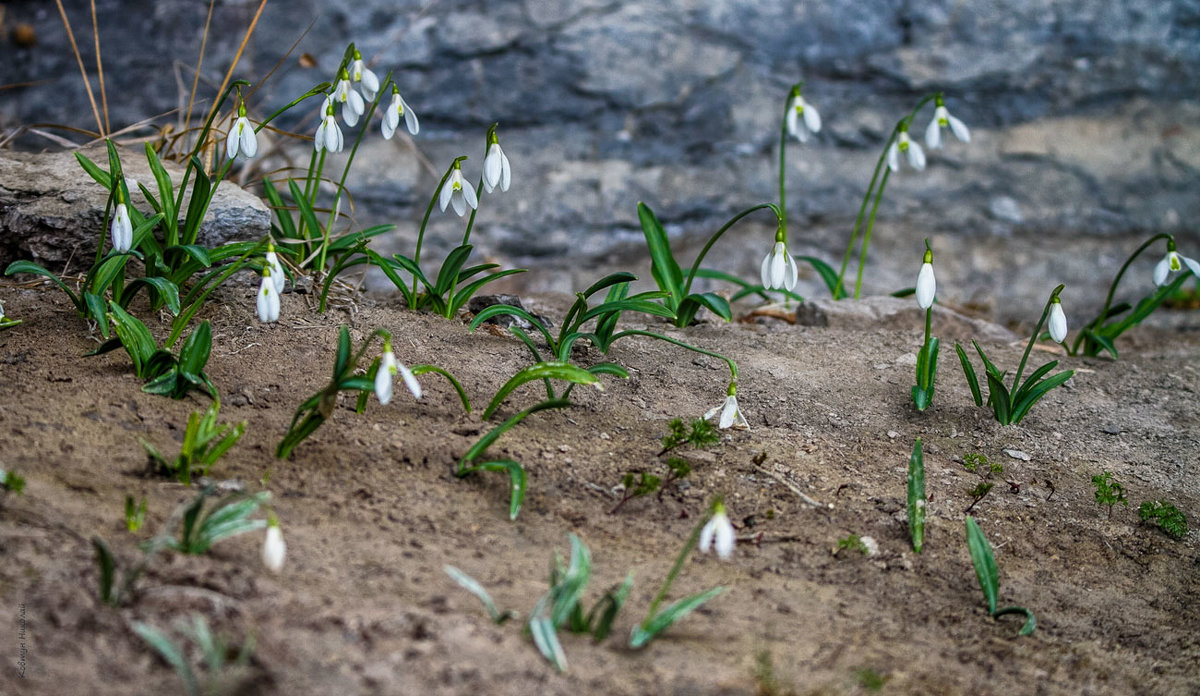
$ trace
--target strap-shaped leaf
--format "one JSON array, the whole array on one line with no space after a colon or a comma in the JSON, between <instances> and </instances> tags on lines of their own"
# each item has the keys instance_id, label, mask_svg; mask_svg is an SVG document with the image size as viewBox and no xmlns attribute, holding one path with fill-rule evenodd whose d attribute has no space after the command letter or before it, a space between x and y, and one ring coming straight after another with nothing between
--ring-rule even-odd
<instances>
[{"instance_id":1,"label":"strap-shaped leaf","mask_svg":"<svg viewBox=\"0 0 1200 696\"><path fill-rule=\"evenodd\" d=\"M667 302L673 309L682 298L682 273L671 252L668 238L662 226L651 209L643 203L638 202L638 216L652 258L652 275L660 289L668 294Z\"/></svg>"},{"instance_id":2,"label":"strap-shaped leaf","mask_svg":"<svg viewBox=\"0 0 1200 696\"><path fill-rule=\"evenodd\" d=\"M1024 393L1035 384L1037 383L1039 379L1051 371L1058 363L1057 359L1042 365L1024 380L1019 389L1013 392L1014 401L1020 400Z\"/></svg>"},{"instance_id":3,"label":"strap-shaped leaf","mask_svg":"<svg viewBox=\"0 0 1200 696\"><path fill-rule=\"evenodd\" d=\"M112 552L104 540L96 535L92 540L99 572L99 598L106 604L114 604L113 588L116 564Z\"/></svg>"},{"instance_id":4,"label":"strap-shaped leaf","mask_svg":"<svg viewBox=\"0 0 1200 696\"><path fill-rule=\"evenodd\" d=\"M457 584L480 600L484 605L493 622L499 625L505 623L508 619L513 618L514 614L511 610L501 612L496 606L490 595L479 582L469 575L454 566L444 565L443 570Z\"/></svg>"},{"instance_id":5,"label":"strap-shaped leaf","mask_svg":"<svg viewBox=\"0 0 1200 696\"><path fill-rule=\"evenodd\" d=\"M450 307L451 316L455 313L473 296L485 285L499 279L512 275L526 272L526 269L508 269L497 273L494 273L478 279L463 287L454 295Z\"/></svg>"},{"instance_id":6,"label":"strap-shaped leaf","mask_svg":"<svg viewBox=\"0 0 1200 696\"><path fill-rule=\"evenodd\" d=\"M993 613L993 617L997 618L1003 615L1010 614L1021 614L1025 616L1026 620L1019 632L1019 635L1024 636L1031 635L1036 629L1037 623L1034 615L1032 611L1024 607L1018 606L1011 606L998 610Z\"/></svg>"},{"instance_id":7,"label":"strap-shaped leaf","mask_svg":"<svg viewBox=\"0 0 1200 696\"><path fill-rule=\"evenodd\" d=\"M989 614L995 614L998 594L998 570L991 546L973 517L967 515L965 524L968 549L982 590L988 607Z\"/></svg>"},{"instance_id":8,"label":"strap-shaped leaf","mask_svg":"<svg viewBox=\"0 0 1200 696\"><path fill-rule=\"evenodd\" d=\"M350 249L356 245L369 239L389 232L395 229L395 225L391 224L382 224L380 225L375 225L365 229L340 235L331 241L329 247L329 253L335 253Z\"/></svg>"},{"instance_id":9,"label":"strap-shaped leaf","mask_svg":"<svg viewBox=\"0 0 1200 696\"><path fill-rule=\"evenodd\" d=\"M607 592L596 604L588 615L586 622L592 633L594 642L598 643L604 640L611 632L612 625L627 599L634 584L634 577L630 572L621 585L614 589Z\"/></svg>"},{"instance_id":10,"label":"strap-shaped leaf","mask_svg":"<svg viewBox=\"0 0 1200 696\"><path fill-rule=\"evenodd\" d=\"M603 289L622 283L629 283L637 280L637 276L629 272L619 272L608 275L597 281L581 294L587 299L597 292Z\"/></svg>"},{"instance_id":11,"label":"strap-shaped leaf","mask_svg":"<svg viewBox=\"0 0 1200 696\"><path fill-rule=\"evenodd\" d=\"M178 244L178 214L175 208L174 188L170 176L163 166L151 142L147 141L145 145L146 158L157 185L159 196L159 207L157 208L163 215L162 223L168 234L166 239L168 246Z\"/></svg>"},{"instance_id":12,"label":"strap-shaped leaf","mask_svg":"<svg viewBox=\"0 0 1200 696\"><path fill-rule=\"evenodd\" d=\"M677 313L660 303L646 300L629 298L622 300L607 302L590 309L583 314L578 321L577 325L582 325L592 318L612 312L636 312L673 319Z\"/></svg>"},{"instance_id":13,"label":"strap-shaped leaf","mask_svg":"<svg viewBox=\"0 0 1200 696\"><path fill-rule=\"evenodd\" d=\"M178 315L181 309L178 287L175 283L165 277L144 277L133 280L129 285L123 298L132 296L138 287L144 285L148 286L156 292L160 301L166 305L173 315Z\"/></svg>"},{"instance_id":14,"label":"strap-shaped leaf","mask_svg":"<svg viewBox=\"0 0 1200 696\"><path fill-rule=\"evenodd\" d=\"M413 365L410 370L415 377L427 373L436 373L448 380L456 391L467 413L471 413L471 408L469 399L461 383L447 370L438 366L426 364Z\"/></svg>"},{"instance_id":15,"label":"strap-shaped leaf","mask_svg":"<svg viewBox=\"0 0 1200 696\"><path fill-rule=\"evenodd\" d=\"M190 664L183 655L182 651L161 632L157 629L142 622L133 622L132 626L134 631L145 641L169 664L173 667L184 683L185 692L189 696L199 696L200 692L198 682Z\"/></svg>"},{"instance_id":16,"label":"strap-shaped leaf","mask_svg":"<svg viewBox=\"0 0 1200 696\"><path fill-rule=\"evenodd\" d=\"M988 402L992 407L997 421L1004 425L1012 424L1012 402L1007 388L994 373L988 372L987 377L989 392Z\"/></svg>"},{"instance_id":17,"label":"strap-shaped leaf","mask_svg":"<svg viewBox=\"0 0 1200 696\"><path fill-rule=\"evenodd\" d=\"M516 519L523 504L527 487L526 471L517 461L509 459L488 461L459 471L459 477L480 471L507 472L510 478L510 520Z\"/></svg>"},{"instance_id":18,"label":"strap-shaped leaf","mask_svg":"<svg viewBox=\"0 0 1200 696\"><path fill-rule=\"evenodd\" d=\"M1083 333L1087 342L1096 344L1094 346L1088 344L1085 348L1085 354L1091 356L1097 355L1099 351L1095 349L1098 347L1108 352L1114 360L1119 359L1117 350L1112 339L1108 336L1097 333L1090 329L1084 329Z\"/></svg>"},{"instance_id":19,"label":"strap-shaped leaf","mask_svg":"<svg viewBox=\"0 0 1200 696\"><path fill-rule=\"evenodd\" d=\"M82 312L84 308L81 304L80 298L59 278L51 272L38 264L25 260L18 260L9 264L5 271L5 275L8 276L18 273L25 273L43 276L51 280L61 289L68 294L76 308Z\"/></svg>"},{"instance_id":20,"label":"strap-shaped leaf","mask_svg":"<svg viewBox=\"0 0 1200 696\"><path fill-rule=\"evenodd\" d=\"M673 603L650 620L644 624L635 625L631 633L630 648L639 648L647 644L674 623L723 591L723 587L718 586L705 592L690 596Z\"/></svg>"},{"instance_id":21,"label":"strap-shaped leaf","mask_svg":"<svg viewBox=\"0 0 1200 696\"><path fill-rule=\"evenodd\" d=\"M1046 379L1029 390L1012 408L1012 423L1016 424L1020 422L1034 404L1052 389L1064 383L1073 376L1074 370L1069 370Z\"/></svg>"},{"instance_id":22,"label":"strap-shaped leaf","mask_svg":"<svg viewBox=\"0 0 1200 696\"><path fill-rule=\"evenodd\" d=\"M270 179L264 178L263 183L264 194L270 207L274 213L283 237L290 238L296 238L297 234L291 215L289 207L285 205L277 189Z\"/></svg>"},{"instance_id":23,"label":"strap-shaped leaf","mask_svg":"<svg viewBox=\"0 0 1200 696\"><path fill-rule=\"evenodd\" d=\"M345 325L339 326L338 344L333 375L333 381L337 382L346 374L351 356L351 341L348 329Z\"/></svg>"},{"instance_id":24,"label":"strap-shaped leaf","mask_svg":"<svg viewBox=\"0 0 1200 696\"><path fill-rule=\"evenodd\" d=\"M304 239L309 240L321 234L322 228L318 222L314 211L310 203L293 178L288 180L289 191L296 206L306 229L306 234Z\"/></svg>"},{"instance_id":25,"label":"strap-shaped leaf","mask_svg":"<svg viewBox=\"0 0 1200 696\"><path fill-rule=\"evenodd\" d=\"M145 369L156 350L156 345L148 329L142 322L131 315L114 302L109 302L109 315L118 336L134 364L135 375L145 378Z\"/></svg>"},{"instance_id":26,"label":"strap-shaped leaf","mask_svg":"<svg viewBox=\"0 0 1200 696\"><path fill-rule=\"evenodd\" d=\"M694 321L695 315L702 306L707 308L725 321L729 321L733 316L727 299L710 292L708 293L694 293L686 297L679 305L675 318L675 325L681 327L690 326Z\"/></svg>"},{"instance_id":27,"label":"strap-shaped leaf","mask_svg":"<svg viewBox=\"0 0 1200 696\"><path fill-rule=\"evenodd\" d=\"M435 295L444 296L449 291L452 284L457 278L462 268L468 259L473 248L471 244L464 244L454 249L448 254L441 267L433 291Z\"/></svg>"},{"instance_id":28,"label":"strap-shaped leaf","mask_svg":"<svg viewBox=\"0 0 1200 696\"><path fill-rule=\"evenodd\" d=\"M546 327L535 317L527 311L521 308L505 304L497 304L485 308L475 315L468 327L472 332L488 319L497 316L507 314L523 319L535 327L543 336L549 346L554 347L555 342Z\"/></svg>"},{"instance_id":29,"label":"strap-shaped leaf","mask_svg":"<svg viewBox=\"0 0 1200 696\"><path fill-rule=\"evenodd\" d=\"M837 272L828 264L822 260L818 258L810 256L798 256L793 259L808 263L818 274L829 290L834 299L840 299L848 297L844 287L839 287Z\"/></svg>"},{"instance_id":30,"label":"strap-shaped leaf","mask_svg":"<svg viewBox=\"0 0 1200 696\"><path fill-rule=\"evenodd\" d=\"M558 379L573 383L587 385L600 385L597 377L588 371L565 362L553 361L548 361L528 366L519 371L504 384L497 392L482 415L484 420L489 420L494 413L513 390L530 381L545 379Z\"/></svg>"},{"instance_id":31,"label":"strap-shaped leaf","mask_svg":"<svg viewBox=\"0 0 1200 696\"><path fill-rule=\"evenodd\" d=\"M513 427L528 416L543 410L568 408L573 404L567 399L550 399L534 405L512 416L504 422L481 437L463 456L459 461L456 476L461 477L471 462L478 458L505 432Z\"/></svg>"},{"instance_id":32,"label":"strap-shaped leaf","mask_svg":"<svg viewBox=\"0 0 1200 696\"><path fill-rule=\"evenodd\" d=\"M1006 371L1001 371L989 360L976 340L973 339L972 342L978 354L984 363L986 372L991 375L995 375L998 380L1003 380Z\"/></svg>"},{"instance_id":33,"label":"strap-shaped leaf","mask_svg":"<svg viewBox=\"0 0 1200 696\"><path fill-rule=\"evenodd\" d=\"M915 553L920 553L923 549L926 514L926 505L925 474L923 460L923 451L922 440L918 438L915 444L910 457L907 484L907 507L910 536Z\"/></svg>"},{"instance_id":34,"label":"strap-shaped leaf","mask_svg":"<svg viewBox=\"0 0 1200 696\"><path fill-rule=\"evenodd\" d=\"M956 341L955 346L956 352L960 360L961 366L971 391L975 403L977 407L981 407L983 403L977 376L963 348Z\"/></svg>"},{"instance_id":35,"label":"strap-shaped leaf","mask_svg":"<svg viewBox=\"0 0 1200 696\"><path fill-rule=\"evenodd\" d=\"M567 672L567 659L557 636L555 626L547 616L536 616L529 619L528 626L536 647L545 658L561 672Z\"/></svg>"},{"instance_id":36,"label":"strap-shaped leaf","mask_svg":"<svg viewBox=\"0 0 1200 696\"><path fill-rule=\"evenodd\" d=\"M201 322L184 343L180 351L179 360L180 371L186 375L199 376L202 372L209 358L211 350L211 327L207 320Z\"/></svg>"},{"instance_id":37,"label":"strap-shaped leaf","mask_svg":"<svg viewBox=\"0 0 1200 696\"><path fill-rule=\"evenodd\" d=\"M395 264L410 273L426 288L427 292L435 293L435 286L429 282L415 261L405 256L396 253L393 257Z\"/></svg>"},{"instance_id":38,"label":"strap-shaped leaf","mask_svg":"<svg viewBox=\"0 0 1200 696\"><path fill-rule=\"evenodd\" d=\"M103 188L107 190L111 190L111 178L108 172L104 171L97 165L79 151L74 153L77 160L86 173L90 176Z\"/></svg>"}]
</instances>

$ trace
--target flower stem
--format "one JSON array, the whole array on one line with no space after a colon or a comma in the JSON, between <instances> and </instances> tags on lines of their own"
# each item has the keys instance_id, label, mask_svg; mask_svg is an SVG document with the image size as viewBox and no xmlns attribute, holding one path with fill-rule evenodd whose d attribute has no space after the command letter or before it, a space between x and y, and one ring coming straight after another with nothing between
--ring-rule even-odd
<instances>
[{"instance_id":1,"label":"flower stem","mask_svg":"<svg viewBox=\"0 0 1200 696\"><path fill-rule=\"evenodd\" d=\"M683 290L684 297L690 294L690 288L704 258L711 248L724 233L740 220L751 213L764 208L769 208L775 211L781 227L784 225L782 211L771 204L760 204L739 212L714 234L710 237L693 264L686 279Z\"/></svg>"},{"instance_id":2,"label":"flower stem","mask_svg":"<svg viewBox=\"0 0 1200 696\"><path fill-rule=\"evenodd\" d=\"M632 335L638 335L662 340L677 346L712 357L718 358L726 363L731 372L731 380L736 382L738 375L738 369L734 361L719 353L700 348L691 344L660 334L645 330L629 329L615 334L611 339L610 344L620 338Z\"/></svg>"},{"instance_id":3,"label":"flower stem","mask_svg":"<svg viewBox=\"0 0 1200 696\"><path fill-rule=\"evenodd\" d=\"M875 199L867 225L864 232L856 276L854 299L860 299L862 279L866 261L866 257L877 213L891 170L887 168L884 172L877 190Z\"/></svg>"},{"instance_id":4,"label":"flower stem","mask_svg":"<svg viewBox=\"0 0 1200 696\"><path fill-rule=\"evenodd\" d=\"M425 232L432 209L439 197L443 187L461 160L466 158L462 157L454 160L441 179L432 196L423 217L419 231L413 259L415 265L419 267L420 257ZM419 289L418 280L414 275L413 282L413 293L414 303ZM413 310L417 307L411 307Z\"/></svg>"},{"instance_id":5,"label":"flower stem","mask_svg":"<svg viewBox=\"0 0 1200 696\"><path fill-rule=\"evenodd\" d=\"M1138 256L1157 240L1162 239L1173 241L1173 236L1168 233L1158 233L1145 241L1124 263L1115 277L1111 285L1104 304L1099 314L1078 333L1076 339L1068 352L1074 356L1078 351L1088 329L1093 329L1103 324L1106 318L1119 283L1127 269Z\"/></svg>"},{"instance_id":6,"label":"flower stem","mask_svg":"<svg viewBox=\"0 0 1200 696\"><path fill-rule=\"evenodd\" d=\"M1060 283L1052 292L1044 308L1044 310L1027 345L1014 377L1011 393L1015 394L1032 347L1036 341L1047 318L1051 310L1052 305L1065 286Z\"/></svg>"},{"instance_id":7,"label":"flower stem","mask_svg":"<svg viewBox=\"0 0 1200 696\"><path fill-rule=\"evenodd\" d=\"M645 618L642 623L642 627L646 628L656 615L658 607L667 596L671 586L682 569L684 563L692 551L697 545L701 531L710 518L711 514L701 519L691 532L685 544L677 556L673 565L658 592L652 601Z\"/></svg>"}]
</instances>

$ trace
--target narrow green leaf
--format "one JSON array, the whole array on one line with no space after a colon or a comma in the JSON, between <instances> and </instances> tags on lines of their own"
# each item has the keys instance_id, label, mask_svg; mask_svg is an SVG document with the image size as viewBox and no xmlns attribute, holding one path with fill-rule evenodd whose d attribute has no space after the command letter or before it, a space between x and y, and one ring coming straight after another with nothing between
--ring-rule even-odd
<instances>
[{"instance_id":1,"label":"narrow green leaf","mask_svg":"<svg viewBox=\"0 0 1200 696\"><path fill-rule=\"evenodd\" d=\"M463 405L464 409L467 413L471 412L470 402L462 385L451 373L443 368L433 365L421 364L419 365L413 365L410 370L414 376L432 372L440 375L449 381L456 391Z\"/></svg>"},{"instance_id":2,"label":"narrow green leaf","mask_svg":"<svg viewBox=\"0 0 1200 696\"><path fill-rule=\"evenodd\" d=\"M107 190L111 190L111 176L79 151L74 153L77 160L86 173L90 176L103 188Z\"/></svg>"},{"instance_id":3,"label":"narrow green leaf","mask_svg":"<svg viewBox=\"0 0 1200 696\"><path fill-rule=\"evenodd\" d=\"M976 374L970 361L961 345L956 342L955 349L960 361L965 376L969 386L975 403L977 407L981 407L983 404L980 388Z\"/></svg>"},{"instance_id":4,"label":"narrow green leaf","mask_svg":"<svg viewBox=\"0 0 1200 696\"><path fill-rule=\"evenodd\" d=\"M998 594L998 568L990 545L986 538L973 517L967 515L965 524L968 548L979 582L987 603L989 614L995 614Z\"/></svg>"},{"instance_id":5,"label":"narrow green leaf","mask_svg":"<svg viewBox=\"0 0 1200 696\"><path fill-rule=\"evenodd\" d=\"M595 385L599 388L603 388L597 377L588 371L565 362L548 361L535 364L522 369L506 382L498 391L483 414L483 420L489 420L495 412L512 391L530 381L545 379L557 379L584 385Z\"/></svg>"},{"instance_id":6,"label":"narrow green leaf","mask_svg":"<svg viewBox=\"0 0 1200 696\"><path fill-rule=\"evenodd\" d=\"M457 476L463 476L462 471L472 462L483 454L504 432L513 427L526 417L543 410L568 408L573 404L567 399L551 399L539 403L511 416L508 420L494 428L482 437L463 455L458 464Z\"/></svg>"},{"instance_id":7,"label":"narrow green leaf","mask_svg":"<svg viewBox=\"0 0 1200 696\"><path fill-rule=\"evenodd\" d=\"M652 258L652 275L660 289L668 294L667 302L672 308L676 307L682 298L682 273L671 252L668 238L663 228L651 209L643 203L638 202L638 216Z\"/></svg>"},{"instance_id":8,"label":"narrow green leaf","mask_svg":"<svg viewBox=\"0 0 1200 696\"><path fill-rule=\"evenodd\" d=\"M558 639L555 626L548 617L532 617L528 624L531 635L538 650L545 658L561 672L567 672L567 662L565 654Z\"/></svg>"},{"instance_id":9,"label":"narrow green leaf","mask_svg":"<svg viewBox=\"0 0 1200 696\"><path fill-rule=\"evenodd\" d=\"M527 488L527 481L525 469L516 461L508 459L485 462L462 470L458 473L459 477L480 471L507 472L510 478L510 520L516 519L523 504Z\"/></svg>"},{"instance_id":10,"label":"narrow green leaf","mask_svg":"<svg viewBox=\"0 0 1200 696\"><path fill-rule=\"evenodd\" d=\"M621 585L605 594L603 598L594 606L587 619L587 623L591 628L594 643L598 643L604 640L611 632L612 625L627 600L634 583L634 577L630 572Z\"/></svg>"},{"instance_id":11,"label":"narrow green leaf","mask_svg":"<svg viewBox=\"0 0 1200 696\"><path fill-rule=\"evenodd\" d=\"M180 351L179 362L180 371L186 374L197 376L201 374L209 358L211 350L211 328L209 323L206 319L196 328L184 343Z\"/></svg>"},{"instance_id":12,"label":"narrow green leaf","mask_svg":"<svg viewBox=\"0 0 1200 696\"><path fill-rule=\"evenodd\" d=\"M508 276L526 272L526 269L510 269L487 275L472 282L462 287L453 297L450 304L451 314L455 313L476 293L485 285L492 282Z\"/></svg>"},{"instance_id":13,"label":"narrow green leaf","mask_svg":"<svg viewBox=\"0 0 1200 696\"><path fill-rule=\"evenodd\" d=\"M555 343L546 327L535 317L526 310L511 305L497 304L485 308L476 314L468 326L470 331L474 331L485 321L490 318L506 314L525 320L539 330L550 347L554 347Z\"/></svg>"},{"instance_id":14,"label":"narrow green leaf","mask_svg":"<svg viewBox=\"0 0 1200 696\"><path fill-rule=\"evenodd\" d=\"M302 191L293 179L288 180L289 191L302 219L307 231L306 240L310 240L322 234L322 229L317 220L314 210Z\"/></svg>"},{"instance_id":15,"label":"narrow green leaf","mask_svg":"<svg viewBox=\"0 0 1200 696\"><path fill-rule=\"evenodd\" d=\"M1012 410L1012 421L1015 425L1020 422L1034 404L1052 389L1064 383L1073 376L1074 370L1069 370L1046 379L1029 390L1014 406Z\"/></svg>"},{"instance_id":16,"label":"narrow green leaf","mask_svg":"<svg viewBox=\"0 0 1200 696\"><path fill-rule=\"evenodd\" d=\"M513 612L509 610L502 612L498 609L489 594L480 583L466 573L451 565L444 565L443 569L457 584L480 600L484 605L493 622L499 626L514 616Z\"/></svg>"},{"instance_id":17,"label":"narrow green leaf","mask_svg":"<svg viewBox=\"0 0 1200 696\"><path fill-rule=\"evenodd\" d=\"M160 301L164 302L173 315L178 315L181 310L178 286L169 279L162 277L144 277L133 280L129 285L125 297L132 297L136 289L143 284L152 288L158 293Z\"/></svg>"},{"instance_id":18,"label":"narrow green leaf","mask_svg":"<svg viewBox=\"0 0 1200 696\"><path fill-rule=\"evenodd\" d=\"M1036 629L1037 623L1034 615L1032 611L1024 607L1016 606L1010 606L996 611L993 615L994 619L1007 614L1021 614L1025 616L1026 620L1019 632L1018 635L1025 636L1031 635Z\"/></svg>"},{"instance_id":19,"label":"narrow green leaf","mask_svg":"<svg viewBox=\"0 0 1200 696\"><path fill-rule=\"evenodd\" d=\"M923 461L923 451L922 440L918 438L915 444L910 457L907 486L907 505L910 534L913 547L915 553L920 553L923 549L927 501L925 487L925 475Z\"/></svg>"},{"instance_id":20,"label":"narrow green leaf","mask_svg":"<svg viewBox=\"0 0 1200 696\"><path fill-rule=\"evenodd\" d=\"M132 626L134 631L156 651L168 664L172 666L183 681L186 693L190 696L199 696L200 692L197 680L191 666L178 647L159 630L142 622L133 622Z\"/></svg>"},{"instance_id":21,"label":"narrow green leaf","mask_svg":"<svg viewBox=\"0 0 1200 696\"><path fill-rule=\"evenodd\" d=\"M634 274L627 272L618 272L609 275L594 283L586 290L581 294L587 299L597 292L601 290L618 284L634 282L638 279Z\"/></svg>"},{"instance_id":22,"label":"narrow green leaf","mask_svg":"<svg viewBox=\"0 0 1200 696\"><path fill-rule=\"evenodd\" d=\"M448 254L440 269L434 288L432 292L439 296L445 296L450 289L451 285L457 278L461 269L468 259L473 248L469 243L455 248Z\"/></svg>"},{"instance_id":23,"label":"narrow green leaf","mask_svg":"<svg viewBox=\"0 0 1200 696\"><path fill-rule=\"evenodd\" d=\"M95 536L92 540L99 572L99 599L106 604L113 605L116 599L113 594L113 587L115 572L115 559L109 547L101 537Z\"/></svg>"},{"instance_id":24,"label":"narrow green leaf","mask_svg":"<svg viewBox=\"0 0 1200 696\"><path fill-rule=\"evenodd\" d=\"M19 260L11 263L7 268L5 272L6 277L18 273L26 273L43 276L51 280L70 297L73 303L79 311L83 312L83 307L78 296L60 279L50 271L39 265L29 261L23 260Z\"/></svg>"},{"instance_id":25,"label":"narrow green leaf","mask_svg":"<svg viewBox=\"0 0 1200 696\"><path fill-rule=\"evenodd\" d=\"M660 633L668 628L674 623L723 591L724 587L715 587L705 592L690 596L673 603L650 620L644 624L635 625L631 633L630 648L639 648L649 643Z\"/></svg>"},{"instance_id":26,"label":"narrow green leaf","mask_svg":"<svg viewBox=\"0 0 1200 696\"><path fill-rule=\"evenodd\" d=\"M271 208L274 213L283 237L288 238L296 238L297 234L290 210L284 203L277 189L269 179L264 178L263 182L264 194Z\"/></svg>"}]
</instances>

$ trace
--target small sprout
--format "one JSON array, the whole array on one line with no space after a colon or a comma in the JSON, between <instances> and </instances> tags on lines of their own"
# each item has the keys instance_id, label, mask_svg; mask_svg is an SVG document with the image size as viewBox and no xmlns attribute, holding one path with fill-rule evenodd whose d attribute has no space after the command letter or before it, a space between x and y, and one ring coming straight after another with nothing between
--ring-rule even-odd
<instances>
[{"instance_id":1,"label":"small sprout","mask_svg":"<svg viewBox=\"0 0 1200 696\"><path fill-rule=\"evenodd\" d=\"M500 611L489 594L478 581L456 567L446 564L443 569L455 582L479 599L484 605L493 623L500 625L517 616L516 612L509 610Z\"/></svg>"},{"instance_id":2,"label":"small sprout","mask_svg":"<svg viewBox=\"0 0 1200 696\"><path fill-rule=\"evenodd\" d=\"M668 423L671 433L662 438L663 449L656 456L661 456L672 450L685 444L689 444L696 448L701 449L717 444L720 440L720 436L716 429L704 419L697 418L685 425L684 421L678 417Z\"/></svg>"},{"instance_id":3,"label":"small sprout","mask_svg":"<svg viewBox=\"0 0 1200 696\"><path fill-rule=\"evenodd\" d=\"M179 539L169 536L164 539L165 546L185 554L204 554L218 541L234 536L266 527L268 522L260 519L254 520L249 518L269 499L269 492L262 492L251 496L232 494L214 504L205 511L205 501L212 495L214 488L209 486L200 491L196 498L185 506L179 516L181 520L181 535Z\"/></svg>"},{"instance_id":4,"label":"small sprout","mask_svg":"<svg viewBox=\"0 0 1200 696\"><path fill-rule=\"evenodd\" d=\"M1112 473L1106 471L1101 474L1092 477L1092 482L1095 488L1095 500L1098 506L1108 506L1108 517L1111 517L1113 507L1118 503L1128 507L1128 501L1124 493L1123 485L1113 479Z\"/></svg>"},{"instance_id":5,"label":"small sprout","mask_svg":"<svg viewBox=\"0 0 1200 696\"><path fill-rule=\"evenodd\" d=\"M918 437L910 457L907 484L907 510L911 542L915 553L921 553L924 544L927 503L925 487L925 477L922 440Z\"/></svg>"},{"instance_id":6,"label":"small sprout","mask_svg":"<svg viewBox=\"0 0 1200 696\"><path fill-rule=\"evenodd\" d=\"M125 499L124 510L125 523L128 531L132 532L136 532L140 530L144 523L147 509L147 501L144 495L142 498L140 504L136 504L132 495L127 495Z\"/></svg>"},{"instance_id":7,"label":"small sprout","mask_svg":"<svg viewBox=\"0 0 1200 696\"><path fill-rule=\"evenodd\" d=\"M977 504L983 500L991 491L994 487L994 483L991 479L993 475L1002 474L1004 470L1002 464L990 462L984 454L972 453L965 456L963 464L964 469L979 476L981 480L968 492L973 499L970 505L964 510L964 514L969 514Z\"/></svg>"},{"instance_id":8,"label":"small sprout","mask_svg":"<svg viewBox=\"0 0 1200 696\"><path fill-rule=\"evenodd\" d=\"M19 494L23 493L25 485L25 479L12 471L6 471L0 468L0 490Z\"/></svg>"},{"instance_id":9,"label":"small sprout","mask_svg":"<svg viewBox=\"0 0 1200 696\"><path fill-rule=\"evenodd\" d=\"M871 550L866 540L871 537L861 537L852 533L847 536L839 539L836 548L833 552L835 556L844 550L857 551L864 555L871 555ZM871 539L872 543L875 540Z\"/></svg>"},{"instance_id":10,"label":"small sprout","mask_svg":"<svg viewBox=\"0 0 1200 696\"><path fill-rule=\"evenodd\" d=\"M189 416L180 452L176 457L168 459L146 440L139 438L148 455L151 470L175 479L181 483L190 484L193 476L206 476L211 468L244 435L246 422L242 421L235 425L228 423L218 426L219 401L214 401L204 413L194 412Z\"/></svg>"},{"instance_id":11,"label":"small sprout","mask_svg":"<svg viewBox=\"0 0 1200 696\"><path fill-rule=\"evenodd\" d=\"M873 668L867 667L856 669L854 673L855 678L859 685L870 692L879 692L889 680L890 676L881 674Z\"/></svg>"},{"instance_id":12,"label":"small sprout","mask_svg":"<svg viewBox=\"0 0 1200 696\"><path fill-rule=\"evenodd\" d=\"M1153 522L1166 534L1173 539L1180 540L1187 536L1188 528L1186 516L1172 503L1162 500L1143 502L1138 511L1139 517L1146 522Z\"/></svg>"},{"instance_id":13,"label":"small sprout","mask_svg":"<svg viewBox=\"0 0 1200 696\"><path fill-rule=\"evenodd\" d=\"M188 658L186 643L173 641L167 634L154 627L142 622L132 623L133 630L157 652L167 663L173 667L183 683L186 696L198 696L202 694L239 692L236 683L243 678L256 643L251 635L247 635L241 647L234 653L226 642L219 637L214 636L206 620L200 614L193 614L190 618L190 624L182 621L176 623L176 630L199 649L205 667L198 675ZM229 654L236 654L232 663L228 661Z\"/></svg>"},{"instance_id":14,"label":"small sprout","mask_svg":"<svg viewBox=\"0 0 1200 696\"><path fill-rule=\"evenodd\" d=\"M1021 606L1012 606L997 610L999 580L998 569L991 546L973 517L966 516L966 533L968 548L981 588L984 594L989 613L993 618L1014 613L1026 615L1026 621L1018 633L1023 636L1032 634L1036 628L1036 620L1032 611Z\"/></svg>"}]
</instances>

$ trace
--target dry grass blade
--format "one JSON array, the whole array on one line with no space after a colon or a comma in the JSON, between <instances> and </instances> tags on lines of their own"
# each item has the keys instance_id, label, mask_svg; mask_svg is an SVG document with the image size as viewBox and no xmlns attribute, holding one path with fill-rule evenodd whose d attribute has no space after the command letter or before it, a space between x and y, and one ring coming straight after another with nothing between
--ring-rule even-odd
<instances>
[{"instance_id":1,"label":"dry grass blade","mask_svg":"<svg viewBox=\"0 0 1200 696\"><path fill-rule=\"evenodd\" d=\"M69 20L66 14L61 0L55 0L65 27L70 45L75 56L82 75L89 101L99 130L101 135L106 132L97 107L93 91L87 76L82 57L77 46Z\"/></svg>"},{"instance_id":2,"label":"dry grass blade","mask_svg":"<svg viewBox=\"0 0 1200 696\"><path fill-rule=\"evenodd\" d=\"M267 0L261 0L253 18L252 19L218 90L216 94L221 95L227 87L238 64L246 46L255 29L265 7ZM214 101L212 108L207 116L206 121L215 117L215 111L219 102Z\"/></svg>"},{"instance_id":3,"label":"dry grass blade","mask_svg":"<svg viewBox=\"0 0 1200 696\"><path fill-rule=\"evenodd\" d=\"M107 102L107 96L104 78L104 73L102 63L95 0L91 0L90 4L95 53L95 57L98 74L104 122L104 132L108 133L110 130L109 114Z\"/></svg>"},{"instance_id":4,"label":"dry grass blade","mask_svg":"<svg viewBox=\"0 0 1200 696\"><path fill-rule=\"evenodd\" d=\"M184 130L190 121L198 86L209 33L215 0L210 0L203 33L199 56L197 61L194 78L184 119L180 124L180 130Z\"/></svg>"}]
</instances>

